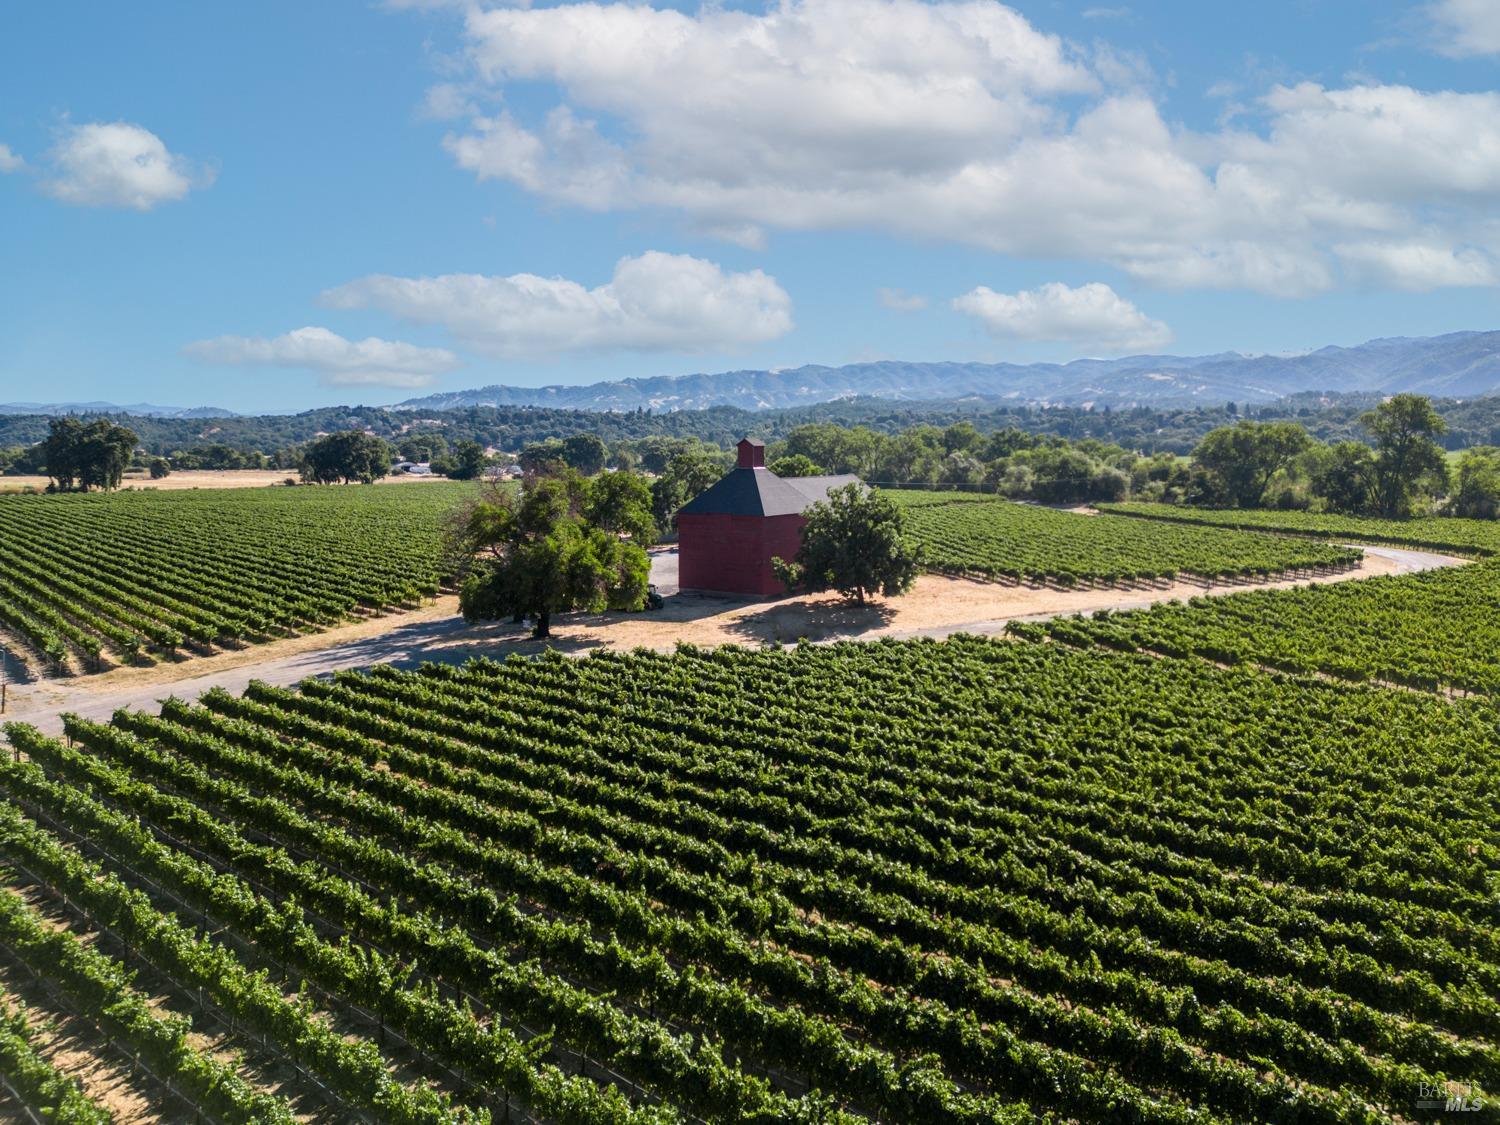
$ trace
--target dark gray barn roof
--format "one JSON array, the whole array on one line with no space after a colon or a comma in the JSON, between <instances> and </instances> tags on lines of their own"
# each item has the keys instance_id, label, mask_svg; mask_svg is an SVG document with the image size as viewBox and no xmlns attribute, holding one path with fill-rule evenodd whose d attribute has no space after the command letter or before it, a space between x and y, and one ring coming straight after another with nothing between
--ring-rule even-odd
<instances>
[{"instance_id":1,"label":"dark gray barn roof","mask_svg":"<svg viewBox=\"0 0 1500 1125\"><path fill-rule=\"evenodd\" d=\"M817 501L823 500L831 489L859 481L854 475L837 475L790 478L779 477L762 467L738 467L680 509L678 515L715 514L769 516L800 514Z\"/></svg>"}]
</instances>

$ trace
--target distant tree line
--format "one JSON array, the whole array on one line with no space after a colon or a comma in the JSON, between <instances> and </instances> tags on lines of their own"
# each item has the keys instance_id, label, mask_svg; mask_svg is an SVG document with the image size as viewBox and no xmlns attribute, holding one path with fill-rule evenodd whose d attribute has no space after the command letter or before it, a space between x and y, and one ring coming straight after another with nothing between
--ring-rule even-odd
<instances>
[{"instance_id":1,"label":"distant tree line","mask_svg":"<svg viewBox=\"0 0 1500 1125\"><path fill-rule=\"evenodd\" d=\"M1322 441L1297 421L1240 418L1207 432L1187 459L1165 453L1147 454L1090 438L1074 440L1013 429L983 433L967 420L941 428L923 424L895 434L823 423L801 426L768 447L768 467L781 474L854 473L873 484L970 489L1055 505L1130 498L1214 506L1299 508L1400 517L1427 513L1491 519L1500 514L1500 445L1483 445L1466 448L1451 466L1443 443L1448 424L1428 398L1404 393L1378 402L1358 415L1356 436Z\"/></svg>"},{"instance_id":2,"label":"distant tree line","mask_svg":"<svg viewBox=\"0 0 1500 1125\"><path fill-rule=\"evenodd\" d=\"M100 418L133 428L146 455L163 456L217 444L271 458L283 456L283 463L267 467L290 468L285 455L326 434L359 430L387 440L405 461L428 462L440 459L463 440L476 442L483 448L517 453L528 445L578 434L594 433L609 446L654 436L696 439L725 447L770 418L755 412L724 407L703 411L665 412L597 412L528 407L476 408L418 414L372 407L334 407L295 414L198 419L141 417L122 415L81 415L85 422ZM0 469L15 452L47 437L50 416L0 415Z\"/></svg>"},{"instance_id":3,"label":"distant tree line","mask_svg":"<svg viewBox=\"0 0 1500 1125\"><path fill-rule=\"evenodd\" d=\"M48 436L17 459L31 472L44 473L50 478L49 491L113 490L121 486L127 468L144 469L152 479L162 479L175 470L265 468L269 459L220 445L176 453L170 457L148 456L139 446L137 433L102 418L87 422L75 417L59 417L50 421ZM368 483L387 475L392 469L393 450L385 440L356 430L322 436L298 450L294 463L304 483Z\"/></svg>"},{"instance_id":4,"label":"distant tree line","mask_svg":"<svg viewBox=\"0 0 1500 1125\"><path fill-rule=\"evenodd\" d=\"M1395 518L1432 514L1491 519L1500 515L1500 445L1467 447L1451 466L1442 441L1448 425L1429 399L1415 394L1398 394L1360 414L1361 440L1347 439L1321 443L1296 423L1244 421L1209 432L1194 451L1187 484L1179 498L1193 503L1248 508L1312 509Z\"/></svg>"},{"instance_id":5,"label":"distant tree line","mask_svg":"<svg viewBox=\"0 0 1500 1125\"><path fill-rule=\"evenodd\" d=\"M485 410L446 412L442 418L403 418L403 432L389 441L373 430L346 428L264 452L236 447L221 430L240 419L213 419L211 428L222 440L155 453L133 430L103 418L49 418L45 437L36 444L0 452L0 472L50 472L56 489L118 487L123 469L132 465L158 476L187 469L277 468L315 483L370 481L387 474L396 458L429 464L434 473L466 480L509 469L550 477L563 468L589 478L607 469L648 473L653 519L667 532L677 509L719 477L733 461L725 449L745 433L776 433L768 447L768 465L780 474L852 473L876 484L972 489L1055 505L1131 498L1247 507L1276 506L1394 514L1437 512L1493 518L1500 510L1500 398L1448 404L1410 395L1329 403L1324 396L1302 396L1250 412L1232 403L1184 412L1043 410L1012 406L979 413L867 400L760 414L727 409L669 414L493 409L488 414L562 426L590 423L595 429L551 433L502 452L446 426L454 417L479 417ZM1104 440L1093 431L1141 435L1142 428L1159 422L1177 434L1202 431L1180 454L1148 441ZM828 419L785 426L792 418L841 412L871 421L852 425ZM1450 467L1455 425L1464 426L1462 456ZM645 432L655 426L691 431L696 425L714 434ZM741 418L742 427L720 432L721 422ZM954 417L943 425L911 418ZM343 417L368 410L311 413ZM1487 425L1489 440L1469 444Z\"/></svg>"},{"instance_id":6,"label":"distant tree line","mask_svg":"<svg viewBox=\"0 0 1500 1125\"><path fill-rule=\"evenodd\" d=\"M258 451L238 449L221 442L175 450L162 455L173 471L200 471L247 470L289 468L295 467L295 462L288 464L290 457L269 456Z\"/></svg>"},{"instance_id":7,"label":"distant tree line","mask_svg":"<svg viewBox=\"0 0 1500 1125\"><path fill-rule=\"evenodd\" d=\"M1174 455L1162 453L1149 456L1094 439L1072 440L1013 428L985 433L966 419L943 427L920 425L888 435L865 427L847 428L826 422L800 426L767 447L768 467L784 475L856 474L868 483L889 487L929 487L989 492L1056 505L1142 496L1161 499L1187 482L1187 469Z\"/></svg>"},{"instance_id":8,"label":"distant tree line","mask_svg":"<svg viewBox=\"0 0 1500 1125\"><path fill-rule=\"evenodd\" d=\"M202 419L101 416L136 433L144 455L168 457L215 446L264 456L267 468L295 470L302 446L328 433L358 430L386 439L405 461L438 462L462 440L514 454L533 444L593 433L611 450L653 437L696 441L727 449L747 433L770 441L784 438L802 425L824 423L893 435L924 424L943 428L966 421L983 434L1013 429L1077 441L1092 440L1144 453L1189 454L1209 431L1243 420L1297 422L1319 442L1368 441L1359 417L1380 402L1380 396L1306 393L1263 405L1219 403L1182 408L1036 407L971 400L907 403L871 397L773 411L753 411L730 407L670 412L632 411L596 412L535 407L482 407L419 413L364 406L326 408L295 414ZM1467 400L1435 400L1434 407L1447 426L1437 442L1448 451L1500 443L1500 396ZM47 436L51 418L44 416L0 415L0 472L20 472L15 460Z\"/></svg>"}]
</instances>

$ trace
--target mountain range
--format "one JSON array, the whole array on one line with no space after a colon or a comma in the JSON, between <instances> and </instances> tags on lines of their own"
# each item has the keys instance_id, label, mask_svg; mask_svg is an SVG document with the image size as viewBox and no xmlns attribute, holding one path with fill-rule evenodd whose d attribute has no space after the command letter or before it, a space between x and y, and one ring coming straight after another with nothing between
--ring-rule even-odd
<instances>
[{"instance_id":1,"label":"mountain range","mask_svg":"<svg viewBox=\"0 0 1500 1125\"><path fill-rule=\"evenodd\" d=\"M221 408L204 406L191 408L169 407L141 403L122 405L101 401L67 403L38 403L32 402L0 403L0 415L43 415L56 416L72 414L109 414L167 418L225 418L238 416L233 412Z\"/></svg>"},{"instance_id":2,"label":"mountain range","mask_svg":"<svg viewBox=\"0 0 1500 1125\"><path fill-rule=\"evenodd\" d=\"M1500 393L1500 332L1458 332L1437 337L1377 339L1354 347L1331 346L1295 355L1246 355L1232 352L1192 357L1157 355L1036 364L883 361L832 367L813 365L784 369L634 378L583 385L495 386L423 396L396 404L397 409L436 411L479 406L540 406L592 410L688 410L727 404L747 409L786 408L862 395L907 401L975 399L1033 405L1109 406L1115 408L1269 402L1297 392L1366 393L1418 392L1435 397L1467 398Z\"/></svg>"},{"instance_id":3,"label":"mountain range","mask_svg":"<svg viewBox=\"0 0 1500 1125\"><path fill-rule=\"evenodd\" d=\"M864 396L900 401L1123 408L1268 403L1296 393L1387 394L1408 391L1457 400L1500 394L1500 331L1468 331L1434 337L1377 339L1352 347L1329 346L1305 353L1248 355L1232 352L1201 356L1150 355L1034 364L882 361L857 364L630 378L580 385L555 384L538 387L496 385L427 395L397 403L390 409L429 412L487 406L531 406L592 411L681 411L728 405L750 410L789 408ZM0 415L46 415L102 413L181 419L237 417L232 411L207 406L190 408L86 402L82 403L0 403Z\"/></svg>"}]
</instances>

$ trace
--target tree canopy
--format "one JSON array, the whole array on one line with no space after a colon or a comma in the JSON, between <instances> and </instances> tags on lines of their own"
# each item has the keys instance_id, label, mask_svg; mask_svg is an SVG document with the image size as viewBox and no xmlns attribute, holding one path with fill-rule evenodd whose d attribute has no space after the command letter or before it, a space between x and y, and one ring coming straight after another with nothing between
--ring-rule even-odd
<instances>
[{"instance_id":1,"label":"tree canopy","mask_svg":"<svg viewBox=\"0 0 1500 1125\"><path fill-rule=\"evenodd\" d=\"M1375 499L1380 514L1387 517L1408 515L1415 496L1438 494L1447 484L1446 459L1442 449L1433 439L1446 431L1446 424L1427 397L1413 394L1396 394L1362 416L1361 422L1375 442Z\"/></svg>"},{"instance_id":2,"label":"tree canopy","mask_svg":"<svg viewBox=\"0 0 1500 1125\"><path fill-rule=\"evenodd\" d=\"M896 596L909 590L920 569L920 550L905 530L903 513L890 499L855 482L830 491L827 500L816 503L807 512L807 522L802 531L802 545L794 561L772 559L776 575L792 590L819 592L832 589L862 605L872 595Z\"/></svg>"},{"instance_id":3,"label":"tree canopy","mask_svg":"<svg viewBox=\"0 0 1500 1125\"><path fill-rule=\"evenodd\" d=\"M85 423L75 416L52 419L42 453L53 488L58 491L87 491L93 488L108 490L118 488L139 439L134 431L103 419Z\"/></svg>"},{"instance_id":4,"label":"tree canopy","mask_svg":"<svg viewBox=\"0 0 1500 1125\"><path fill-rule=\"evenodd\" d=\"M267 458L260 453L236 448L219 442L203 446L196 446L188 449L174 451L169 458L171 466L180 471L203 470L227 470L258 469L266 467Z\"/></svg>"},{"instance_id":5,"label":"tree canopy","mask_svg":"<svg viewBox=\"0 0 1500 1125\"><path fill-rule=\"evenodd\" d=\"M1373 502L1376 481L1374 453L1369 446L1357 441L1344 441L1318 451L1312 462L1311 487L1314 494L1322 498L1330 510L1355 515L1369 510Z\"/></svg>"},{"instance_id":6,"label":"tree canopy","mask_svg":"<svg viewBox=\"0 0 1500 1125\"><path fill-rule=\"evenodd\" d=\"M440 458L448 452L448 443L444 434L429 428L413 430L401 437L395 444L396 449L402 459L414 462L431 462Z\"/></svg>"},{"instance_id":7,"label":"tree canopy","mask_svg":"<svg viewBox=\"0 0 1500 1125\"><path fill-rule=\"evenodd\" d=\"M309 443L304 449L300 469L302 480L313 483L371 483L389 474L392 463L392 452L389 444L382 439L360 431L346 431L328 435Z\"/></svg>"},{"instance_id":8,"label":"tree canopy","mask_svg":"<svg viewBox=\"0 0 1500 1125\"><path fill-rule=\"evenodd\" d=\"M642 547L651 547L657 540L660 531L653 515L653 498L650 486L643 478L631 472L621 470L602 474L590 482L582 505L582 515L588 522L605 531L629 537L632 542Z\"/></svg>"},{"instance_id":9,"label":"tree canopy","mask_svg":"<svg viewBox=\"0 0 1500 1125\"><path fill-rule=\"evenodd\" d=\"M1453 514L1461 517L1489 519L1500 517L1500 447L1484 446L1469 449L1460 457L1457 466L1457 483L1453 498Z\"/></svg>"},{"instance_id":10,"label":"tree canopy","mask_svg":"<svg viewBox=\"0 0 1500 1125\"><path fill-rule=\"evenodd\" d=\"M822 468L804 454L791 454L781 457L770 463L767 468L778 477L808 477L822 474Z\"/></svg>"},{"instance_id":11,"label":"tree canopy","mask_svg":"<svg viewBox=\"0 0 1500 1125\"><path fill-rule=\"evenodd\" d=\"M565 438L552 438L526 445L518 457L518 462L525 472L541 472L553 474L557 471L549 466L558 465L565 466L585 476L594 476L603 470L609 457L609 449L597 434L590 432L572 434Z\"/></svg>"},{"instance_id":12,"label":"tree canopy","mask_svg":"<svg viewBox=\"0 0 1500 1125\"><path fill-rule=\"evenodd\" d=\"M602 439L595 433L580 433L569 436L562 441L561 450L563 461L571 468L585 476L595 476L604 469L608 456L608 450Z\"/></svg>"},{"instance_id":13,"label":"tree canopy","mask_svg":"<svg viewBox=\"0 0 1500 1125\"><path fill-rule=\"evenodd\" d=\"M431 464L433 470L455 480L477 480L483 473L488 463L488 459L483 448L478 442L467 439L459 439L453 446L451 451L440 454Z\"/></svg>"},{"instance_id":14,"label":"tree canopy","mask_svg":"<svg viewBox=\"0 0 1500 1125\"><path fill-rule=\"evenodd\" d=\"M1233 425L1217 428L1206 435L1194 451L1193 462L1206 474L1215 490L1236 506L1250 508L1261 506L1271 482L1275 475L1311 446L1311 439L1303 427L1291 422L1262 422L1242 420Z\"/></svg>"},{"instance_id":15,"label":"tree canopy","mask_svg":"<svg viewBox=\"0 0 1500 1125\"><path fill-rule=\"evenodd\" d=\"M612 483L619 473L590 481L571 471L554 476L528 475L518 488L494 483L467 514L460 530L461 550L471 562L460 591L460 608L466 620L532 619L534 637L549 637L551 616L559 613L642 609L648 592L650 560L642 546L590 520L589 513L628 524L639 518L645 489Z\"/></svg>"},{"instance_id":16,"label":"tree canopy","mask_svg":"<svg viewBox=\"0 0 1500 1125\"><path fill-rule=\"evenodd\" d=\"M727 454L702 448L696 448L675 454L651 486L653 517L658 527L664 530L675 526L675 514L678 509L716 482L726 472L730 462Z\"/></svg>"}]
</instances>

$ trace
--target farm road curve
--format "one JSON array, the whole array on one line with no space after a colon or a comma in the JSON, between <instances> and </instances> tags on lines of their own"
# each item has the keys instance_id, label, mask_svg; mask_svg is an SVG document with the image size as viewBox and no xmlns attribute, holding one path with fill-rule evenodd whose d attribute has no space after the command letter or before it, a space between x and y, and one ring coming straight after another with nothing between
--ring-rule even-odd
<instances>
[{"instance_id":1,"label":"farm road curve","mask_svg":"<svg viewBox=\"0 0 1500 1125\"><path fill-rule=\"evenodd\" d=\"M548 646L528 640L524 628L501 622L472 625L455 616L399 623L377 634L278 656L270 644L265 659L203 674L193 674L194 660L183 663L180 678L109 690L85 677L68 680L46 680L10 687L10 705L3 719L26 722L53 734L61 731L61 713L72 712L89 719L107 721L118 708L151 709L169 695L191 700L215 686L239 694L252 679L288 686L306 678L383 663L409 668L427 661L458 663L478 654L535 653ZM1364 545L1365 553L1390 561L1386 573L1411 573L1461 564L1464 560L1427 552ZM996 634L1011 620L1036 620L1061 614L1043 613L980 620L905 631L882 630L878 635L897 638L949 636L955 633ZM578 637L559 637L552 647L579 654L600 645L596 633ZM1166 597L1131 597L1132 591L1120 590L1120 598L1107 606L1112 609L1144 608ZM675 589L675 573L657 575L664 590ZM1214 592L1231 593L1238 587L1226 586ZM827 639L858 639L858 634Z\"/></svg>"}]
</instances>

